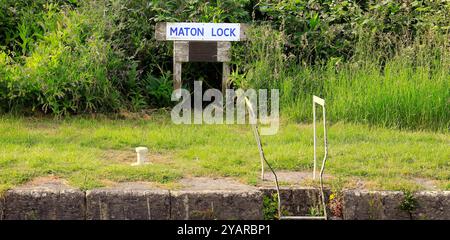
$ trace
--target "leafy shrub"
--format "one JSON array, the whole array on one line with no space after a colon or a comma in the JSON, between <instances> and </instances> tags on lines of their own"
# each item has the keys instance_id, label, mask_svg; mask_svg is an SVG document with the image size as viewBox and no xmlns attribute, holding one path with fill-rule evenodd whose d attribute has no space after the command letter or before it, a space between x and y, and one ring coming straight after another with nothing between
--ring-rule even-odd
<instances>
[{"instance_id":1,"label":"leafy shrub","mask_svg":"<svg viewBox=\"0 0 450 240\"><path fill-rule=\"evenodd\" d=\"M114 87L114 83L108 77L108 65L115 57L110 45L97 31L102 27L102 20L95 22L90 19L98 19L100 13L93 8L83 8L78 11L74 11L68 6L58 8L55 4L50 3L41 8L34 8L38 13L33 16L38 27L31 27L32 31L28 33L29 24L21 22L18 27L18 36L24 42L18 44L22 56L16 59L5 66L8 76L1 79L2 83L7 86L6 92L9 108L18 110L23 109L41 110L45 112L51 112L57 115L72 113L103 111L120 108L120 96ZM16 50L14 44L10 50ZM94 18L88 18L88 13ZM30 36L37 36L26 40Z\"/></svg>"},{"instance_id":2,"label":"leafy shrub","mask_svg":"<svg viewBox=\"0 0 450 240\"><path fill-rule=\"evenodd\" d=\"M169 106L171 102L171 96L173 89L172 75L168 72L163 74L160 78L158 78L150 74L149 73L142 83L142 87L148 94L149 99L155 99L154 105L161 107Z\"/></svg>"},{"instance_id":3,"label":"leafy shrub","mask_svg":"<svg viewBox=\"0 0 450 240\"><path fill-rule=\"evenodd\" d=\"M274 220L278 219L278 201L277 194L275 193L268 196L263 196L263 212L264 220Z\"/></svg>"}]
</instances>

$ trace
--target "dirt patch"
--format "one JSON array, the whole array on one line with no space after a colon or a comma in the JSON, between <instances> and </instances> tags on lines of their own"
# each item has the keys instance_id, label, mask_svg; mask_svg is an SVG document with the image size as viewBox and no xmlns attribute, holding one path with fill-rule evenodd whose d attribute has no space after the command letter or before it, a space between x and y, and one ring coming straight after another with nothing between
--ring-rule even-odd
<instances>
[{"instance_id":1,"label":"dirt patch","mask_svg":"<svg viewBox=\"0 0 450 240\"><path fill-rule=\"evenodd\" d=\"M277 178L279 183L283 185L299 186L303 184L305 184L309 185L309 184L312 180L312 172L308 171L309 172L287 171L276 171ZM265 172L264 177L265 181L260 183L262 186L271 185L274 181L274 176L272 172ZM324 181L332 179L331 175L324 174ZM317 176L317 180L318 178L318 174Z\"/></svg>"},{"instance_id":2,"label":"dirt patch","mask_svg":"<svg viewBox=\"0 0 450 240\"><path fill-rule=\"evenodd\" d=\"M69 185L67 181L67 180L60 178L56 176L50 175L51 176L38 177L27 183L21 186L17 187L17 189L54 189L58 190L69 189L75 189Z\"/></svg>"},{"instance_id":3,"label":"dirt patch","mask_svg":"<svg viewBox=\"0 0 450 240\"><path fill-rule=\"evenodd\" d=\"M424 190L438 190L438 187L435 185L437 185L435 181L429 179L419 178L414 178L413 181L417 184L421 186Z\"/></svg>"},{"instance_id":4,"label":"dirt patch","mask_svg":"<svg viewBox=\"0 0 450 240\"><path fill-rule=\"evenodd\" d=\"M118 150L108 150L103 154L102 159L109 162L122 163L130 163L135 162L137 157L135 152L131 150L130 151Z\"/></svg>"},{"instance_id":5,"label":"dirt patch","mask_svg":"<svg viewBox=\"0 0 450 240\"><path fill-rule=\"evenodd\" d=\"M103 189L125 190L145 190L158 189L161 187L157 184L152 182L146 182L140 181L138 182L128 182L112 183L108 186Z\"/></svg>"},{"instance_id":6,"label":"dirt patch","mask_svg":"<svg viewBox=\"0 0 450 240\"><path fill-rule=\"evenodd\" d=\"M366 189L366 182L358 178L356 179L350 179L345 186L345 189L350 190L362 190Z\"/></svg>"},{"instance_id":7,"label":"dirt patch","mask_svg":"<svg viewBox=\"0 0 450 240\"><path fill-rule=\"evenodd\" d=\"M278 181L283 182L295 184L302 182L307 179L311 179L312 177L312 173L310 172L306 172L286 171L276 171L276 173ZM265 181L274 181L274 176L272 172L265 172L264 177Z\"/></svg>"},{"instance_id":8,"label":"dirt patch","mask_svg":"<svg viewBox=\"0 0 450 240\"><path fill-rule=\"evenodd\" d=\"M102 157L103 160L114 163L126 163L130 164L136 162L137 157L136 153L134 149L132 149L128 151L124 150L109 150L104 153ZM171 155L166 153L164 154L153 152L150 150L147 155L150 163L164 163L166 164L171 162L172 160Z\"/></svg>"},{"instance_id":9,"label":"dirt patch","mask_svg":"<svg viewBox=\"0 0 450 240\"><path fill-rule=\"evenodd\" d=\"M186 178L182 179L178 182L183 190L197 190L195 191L202 190L253 190L257 188L242 183L230 178L217 178L195 177L191 178Z\"/></svg>"},{"instance_id":10,"label":"dirt patch","mask_svg":"<svg viewBox=\"0 0 450 240\"><path fill-rule=\"evenodd\" d=\"M27 183L23 185L16 188L17 189L41 189L39 190L46 189L60 190L69 189L76 189L69 185L67 180L60 178L56 176L47 176L43 177L38 177ZM168 189L173 188L169 185L164 185L159 183L139 181L135 182L115 182L108 180L102 180L102 183L106 186L101 188L103 189L126 190L141 190L164 189Z\"/></svg>"}]
</instances>

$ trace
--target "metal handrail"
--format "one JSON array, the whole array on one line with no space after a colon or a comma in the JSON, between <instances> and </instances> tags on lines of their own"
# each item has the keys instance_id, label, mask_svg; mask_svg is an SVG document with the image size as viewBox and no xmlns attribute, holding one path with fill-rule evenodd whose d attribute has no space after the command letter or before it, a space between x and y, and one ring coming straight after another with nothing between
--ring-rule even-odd
<instances>
[{"instance_id":1,"label":"metal handrail","mask_svg":"<svg viewBox=\"0 0 450 240\"><path fill-rule=\"evenodd\" d=\"M269 163L265 157L264 151L262 147L260 135L258 130L258 126L256 122L254 123L250 123L252 126L253 131L258 147L259 153L260 151L261 165L261 179L264 180L264 164L265 162L273 174L275 180L277 193L278 203L277 209L279 218L281 217L281 200L279 188L278 178L274 170ZM247 97L245 97L245 102L249 110L249 113L256 119L252 104L251 103Z\"/></svg>"},{"instance_id":2,"label":"metal handrail","mask_svg":"<svg viewBox=\"0 0 450 240\"><path fill-rule=\"evenodd\" d=\"M319 97L313 96L313 111L314 147L314 162L313 179L315 179L316 165L316 129L315 125L316 117L315 110L316 106L315 105L316 103L322 106L323 110L324 134L324 144L325 152L321 167L319 179L320 183L320 189L321 201L324 213L324 216L282 216L281 205L281 199L278 178L275 172L265 157L265 155L262 146L257 123L251 123L253 131L258 147L260 153L261 163L261 179L264 180L264 164L265 162L273 174L276 186L277 195L278 203L277 207L278 213L278 219L283 220L327 220L327 213L324 193L323 188L323 175L325 168L326 161L328 156L328 146L326 126L325 101ZM250 115L256 119L252 104L245 96L245 102L249 110Z\"/></svg>"}]
</instances>

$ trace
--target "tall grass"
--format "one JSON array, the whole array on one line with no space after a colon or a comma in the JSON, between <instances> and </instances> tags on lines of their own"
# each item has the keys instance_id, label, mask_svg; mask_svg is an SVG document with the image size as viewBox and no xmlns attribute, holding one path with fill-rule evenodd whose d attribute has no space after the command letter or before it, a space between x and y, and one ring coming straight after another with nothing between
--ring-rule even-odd
<instances>
[{"instance_id":1,"label":"tall grass","mask_svg":"<svg viewBox=\"0 0 450 240\"><path fill-rule=\"evenodd\" d=\"M395 54L391 56L373 43L376 36L365 36L357 43L356 52L353 58L345 62L338 58L331 58L326 64L320 65L300 64L290 60L292 56L286 56L282 54L282 46L283 34L263 27L254 32L252 42L245 47L253 53L246 55L245 60L256 59L246 70L245 80L241 79L238 85L245 87L262 88L279 88L281 95L280 104L284 117L298 121L310 121L312 117L312 95L317 95L326 99L327 105L327 117L333 122L341 121L354 122L360 122L395 128L444 130L450 128L450 113L449 109L450 99L450 52L449 35L430 33L424 35L419 39L411 40L395 49Z\"/></svg>"}]
</instances>

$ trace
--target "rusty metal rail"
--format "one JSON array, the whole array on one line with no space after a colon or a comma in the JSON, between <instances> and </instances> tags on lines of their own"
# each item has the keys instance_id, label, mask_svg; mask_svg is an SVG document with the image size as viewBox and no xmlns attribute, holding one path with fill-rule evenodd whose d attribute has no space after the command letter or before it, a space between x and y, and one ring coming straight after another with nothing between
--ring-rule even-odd
<instances>
[{"instance_id":1,"label":"rusty metal rail","mask_svg":"<svg viewBox=\"0 0 450 240\"><path fill-rule=\"evenodd\" d=\"M314 160L313 178L315 181L317 164L316 155L317 142L316 125L316 104L321 105L323 110L324 141L324 150L325 152L320 171L319 179L320 185L320 193L321 203L323 210L323 216L283 216L281 209L282 204L281 199L278 178L274 170L269 163L265 157L264 151L262 145L257 123L251 123L254 135L257 143L261 161L261 178L264 182L264 164L267 164L274 176L276 187L278 203L277 207L278 213L278 218L281 220L326 220L328 219L326 207L325 198L323 187L323 175L325 168L326 161L328 156L328 143L327 138L326 119L325 100L316 96L313 96L313 119L314 141ZM251 117L257 119L251 103L246 96L245 98L245 102L248 108Z\"/></svg>"}]
</instances>

